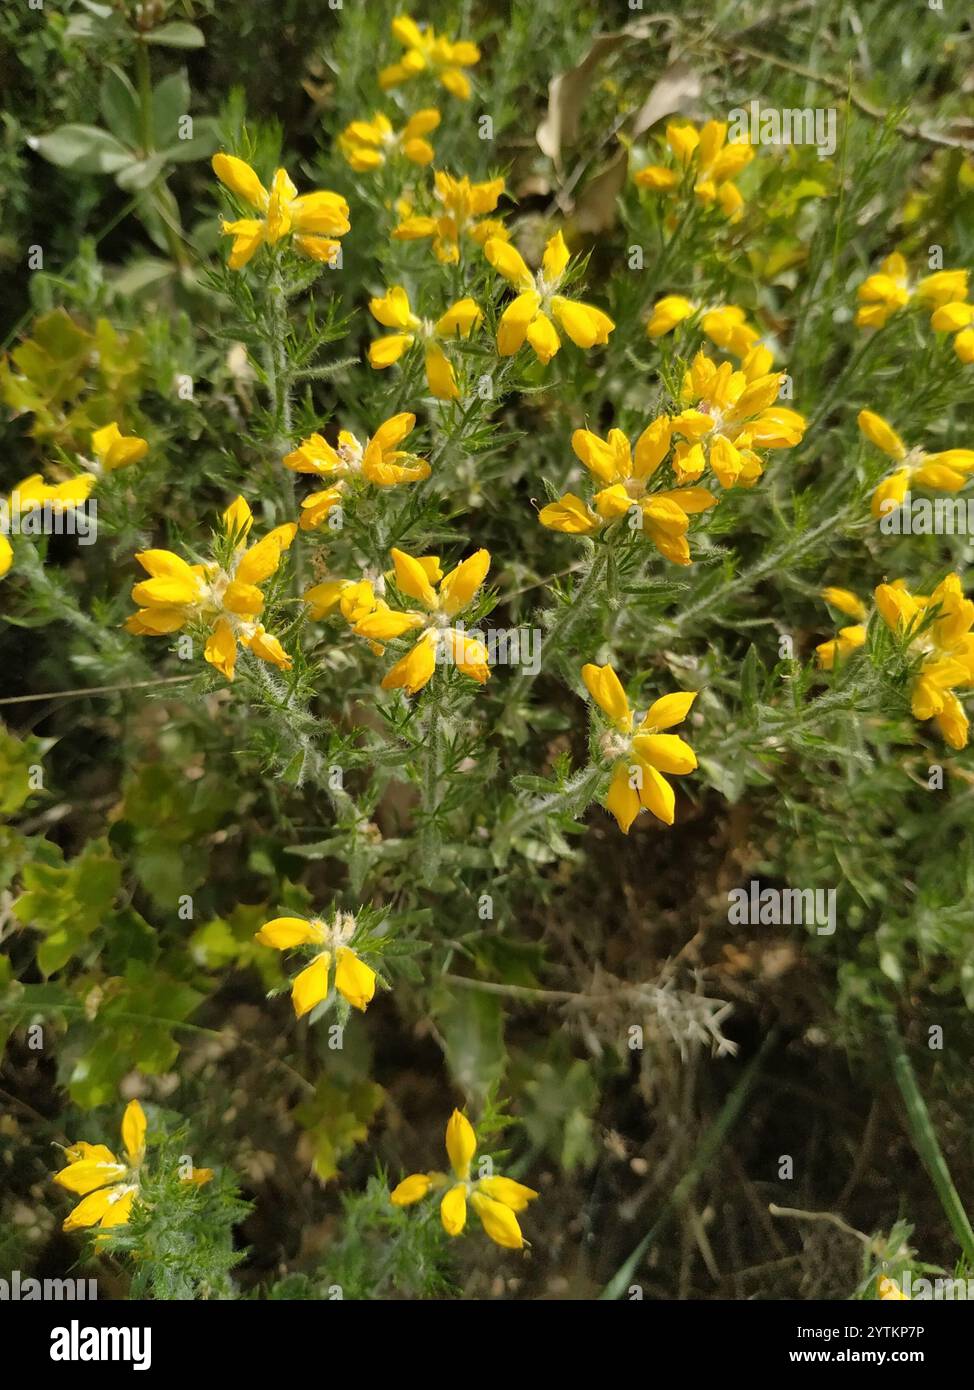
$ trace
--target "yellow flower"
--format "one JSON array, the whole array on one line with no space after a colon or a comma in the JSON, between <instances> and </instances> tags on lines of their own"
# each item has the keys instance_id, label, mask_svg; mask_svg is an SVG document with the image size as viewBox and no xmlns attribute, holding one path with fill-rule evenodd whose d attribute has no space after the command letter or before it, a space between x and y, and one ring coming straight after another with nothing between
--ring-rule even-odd
<instances>
[{"instance_id":1,"label":"yellow flower","mask_svg":"<svg viewBox=\"0 0 974 1390\"><path fill-rule=\"evenodd\" d=\"M338 912L330 923L317 918L280 917L266 923L254 936L260 944L283 951L307 947L318 948L310 962L292 981L292 1003L297 1018L303 1017L328 996L331 967L334 960L334 987L350 1006L364 1012L375 993L376 973L351 946L358 928L355 916L346 912Z\"/></svg>"},{"instance_id":2,"label":"yellow flower","mask_svg":"<svg viewBox=\"0 0 974 1390\"><path fill-rule=\"evenodd\" d=\"M451 94L463 100L468 99L471 93L471 84L462 69L477 64L481 55L476 45L467 41L451 41L436 34L432 26L421 26L408 16L401 16L394 19L391 26L393 35L406 50L400 61L381 70L379 74L379 83L384 91L401 85L425 71L432 73Z\"/></svg>"},{"instance_id":3,"label":"yellow flower","mask_svg":"<svg viewBox=\"0 0 974 1390\"><path fill-rule=\"evenodd\" d=\"M686 537L689 516L716 506L716 498L702 486L649 492L649 481L669 452L672 422L664 415L643 430L633 449L623 432L613 428L604 440L589 430L576 430L572 437L572 449L602 488L591 498L594 509L570 492L540 511L539 522L550 529L572 534L588 534L628 514L665 558L676 564L690 564L690 552Z\"/></svg>"},{"instance_id":4,"label":"yellow flower","mask_svg":"<svg viewBox=\"0 0 974 1390\"><path fill-rule=\"evenodd\" d=\"M432 162L434 155L433 147L425 137L439 126L442 114L435 108L424 108L411 116L404 127L397 133L386 116L380 113L375 114L371 121L354 121L347 126L338 139L339 148L349 165L357 172L369 172L385 164L388 159L400 155L416 165L425 166Z\"/></svg>"},{"instance_id":5,"label":"yellow flower","mask_svg":"<svg viewBox=\"0 0 974 1390\"><path fill-rule=\"evenodd\" d=\"M426 378L431 394L438 399L455 400L461 395L453 366L438 341L467 337L482 323L483 314L473 299L468 297L456 302L436 321L422 319L413 313L406 290L396 285L383 296L370 300L370 311L380 324L397 332L374 340L369 349L369 364L375 369L384 369L396 362L417 342L424 346Z\"/></svg>"},{"instance_id":6,"label":"yellow flower","mask_svg":"<svg viewBox=\"0 0 974 1390\"><path fill-rule=\"evenodd\" d=\"M625 834L643 807L668 826L674 823L675 799L673 788L663 774L684 775L698 767L693 749L678 736L661 732L683 722L696 698L696 692L679 691L657 699L638 723L619 679L611 665L586 664L582 669L582 678L593 700L609 720L610 728L600 738L600 748L613 769L611 783L604 804Z\"/></svg>"},{"instance_id":7,"label":"yellow flower","mask_svg":"<svg viewBox=\"0 0 974 1390\"><path fill-rule=\"evenodd\" d=\"M671 193L680 188L685 178L692 180L693 191L698 201L708 207L717 204L725 215L732 218L738 216L743 205L743 198L733 180L753 160L754 152L748 143L727 143L728 123L712 120L699 129L689 123L683 124L670 123L666 129L666 142L674 162L668 165L651 165L637 172L634 177L637 185L656 193Z\"/></svg>"},{"instance_id":8,"label":"yellow flower","mask_svg":"<svg viewBox=\"0 0 974 1390\"><path fill-rule=\"evenodd\" d=\"M53 1180L70 1192L83 1198L63 1222L63 1231L99 1226L102 1231L128 1223L140 1186L140 1175L145 1155L146 1116L140 1103L132 1099L125 1109L120 1127L125 1159L118 1158L108 1147L79 1141L64 1150L68 1165L55 1175ZM201 1187L213 1177L213 1169L195 1168L181 1180Z\"/></svg>"},{"instance_id":9,"label":"yellow flower","mask_svg":"<svg viewBox=\"0 0 974 1390\"><path fill-rule=\"evenodd\" d=\"M149 450L147 441L137 436L123 436L116 421L93 432L91 438L91 447L95 457L94 472L98 474L113 472L141 460Z\"/></svg>"},{"instance_id":10,"label":"yellow flower","mask_svg":"<svg viewBox=\"0 0 974 1390\"><path fill-rule=\"evenodd\" d=\"M60 484L46 484L40 474L31 475L17 484L6 501L3 509L8 519L7 526L14 528L16 518L41 507L49 507L53 512L58 513L82 506L95 486L96 480L94 473L86 472ZM0 529L0 578L6 575L13 565L14 553L5 529Z\"/></svg>"},{"instance_id":11,"label":"yellow flower","mask_svg":"<svg viewBox=\"0 0 974 1390\"><path fill-rule=\"evenodd\" d=\"M900 466L877 486L872 496L871 509L874 517L880 518L902 504L912 484L939 491L956 492L963 488L974 468L974 450L958 448L927 454L920 446L909 449L898 434L886 420L872 411L862 409L857 418L861 434Z\"/></svg>"},{"instance_id":12,"label":"yellow flower","mask_svg":"<svg viewBox=\"0 0 974 1390\"><path fill-rule=\"evenodd\" d=\"M390 669L382 680L382 689L402 689L413 696L429 682L438 664L450 664L482 685L489 677L487 648L481 639L453 621L470 604L483 584L490 564L490 553L482 548L443 577L437 556L413 557L397 549L391 551L398 590L422 605L423 612L395 610L373 594L374 605L370 611L353 622L353 631L376 645L418 632L418 638L411 650Z\"/></svg>"},{"instance_id":13,"label":"yellow flower","mask_svg":"<svg viewBox=\"0 0 974 1390\"><path fill-rule=\"evenodd\" d=\"M967 314L968 271L962 269L937 271L914 283L910 280L907 262L900 252L894 252L881 262L880 271L867 277L856 291L859 304L855 321L858 327L882 328L892 315L912 303L920 308L932 311L930 322L935 331L951 332L966 328L972 320Z\"/></svg>"},{"instance_id":14,"label":"yellow flower","mask_svg":"<svg viewBox=\"0 0 974 1390\"><path fill-rule=\"evenodd\" d=\"M477 1143L475 1131L465 1116L455 1109L447 1125L445 1140L452 1175L436 1171L408 1176L400 1182L391 1194L390 1201L400 1207L412 1205L422 1200L432 1191L447 1189L440 1203L441 1222L447 1234L452 1237L460 1236L466 1225L468 1200L479 1217L484 1231L496 1244L509 1249L522 1249L525 1243L516 1214L522 1212L539 1195L536 1191L509 1178L490 1174L474 1179L471 1174Z\"/></svg>"},{"instance_id":15,"label":"yellow flower","mask_svg":"<svg viewBox=\"0 0 974 1390\"><path fill-rule=\"evenodd\" d=\"M775 405L784 374L768 371L770 353L759 345L752 348L736 371L728 361L718 366L702 351L697 354L684 378L680 401L687 407L672 420L672 431L685 439L675 450L674 469L678 483L698 480L708 462L721 487L752 486L764 471L758 449L793 447L802 440L806 420L796 412Z\"/></svg>"},{"instance_id":16,"label":"yellow flower","mask_svg":"<svg viewBox=\"0 0 974 1390\"><path fill-rule=\"evenodd\" d=\"M505 241L495 237L488 239L484 247L485 255L493 267L518 290L517 295L504 311L498 327L497 346L500 356L510 356L518 351L526 339L540 361L546 364L560 350L561 342L552 320L552 316L574 344L585 349L605 344L615 325L610 317L592 305L571 299L557 293L569 261L569 252L560 230L546 244L540 271L534 276L517 250Z\"/></svg>"},{"instance_id":17,"label":"yellow flower","mask_svg":"<svg viewBox=\"0 0 974 1390\"><path fill-rule=\"evenodd\" d=\"M963 595L959 574L950 574L927 596L910 594L903 580L879 585L875 591L876 606L886 626L901 639L907 639L907 652L922 659L911 689L911 707L914 717L920 721L932 720L948 744L958 750L966 746L968 739L968 719L954 689L974 685L974 604Z\"/></svg>"},{"instance_id":18,"label":"yellow flower","mask_svg":"<svg viewBox=\"0 0 974 1390\"><path fill-rule=\"evenodd\" d=\"M324 490L310 494L302 503L301 529L306 530L317 526L342 499L349 484L368 484L383 488L425 480L430 474L429 463L397 447L415 426L415 414L403 412L385 421L363 445L353 434L345 430L339 431L337 448L332 446L319 433L312 434L283 459L284 466L295 472L311 474L328 480L329 486Z\"/></svg>"},{"instance_id":19,"label":"yellow flower","mask_svg":"<svg viewBox=\"0 0 974 1390\"><path fill-rule=\"evenodd\" d=\"M886 1276L881 1276L877 1284L877 1292L880 1300L905 1301L910 1301L909 1296L902 1291L896 1281Z\"/></svg>"},{"instance_id":20,"label":"yellow flower","mask_svg":"<svg viewBox=\"0 0 974 1390\"><path fill-rule=\"evenodd\" d=\"M219 180L240 200L259 212L261 218L250 217L222 223L223 234L234 237L228 266L237 271L247 264L262 244L275 245L288 235L293 235L293 244L299 252L316 261L335 265L340 252L339 237L350 230L348 203L340 194L323 190L300 196L285 169L279 168L275 173L269 193L253 170L244 160L219 152L212 159L212 167Z\"/></svg>"},{"instance_id":21,"label":"yellow flower","mask_svg":"<svg viewBox=\"0 0 974 1390\"><path fill-rule=\"evenodd\" d=\"M759 331L747 322L745 310L735 305L718 305L703 311L700 321L700 326L704 334L718 347L740 358L745 358L760 337ZM664 296L655 304L650 318L647 323L647 335L655 341L672 331L677 325L699 312L701 308L684 297L676 295Z\"/></svg>"},{"instance_id":22,"label":"yellow flower","mask_svg":"<svg viewBox=\"0 0 974 1390\"><path fill-rule=\"evenodd\" d=\"M298 528L293 522L275 528L248 548L245 543L254 520L247 502L239 496L223 514L223 540L233 545L226 563L190 564L173 552L156 548L135 555L150 577L133 586L132 598L140 607L123 625L131 633L141 636L165 636L190 624L201 624L209 634L203 657L229 681L233 681L238 643L259 658L288 671L293 660L257 620L265 600L259 586L275 573Z\"/></svg>"},{"instance_id":23,"label":"yellow flower","mask_svg":"<svg viewBox=\"0 0 974 1390\"><path fill-rule=\"evenodd\" d=\"M303 595L304 600L309 606L311 620L320 620L338 610L348 623L353 624L374 610L377 602L372 581L365 579L355 581L347 579L334 579L324 581L309 588Z\"/></svg>"},{"instance_id":24,"label":"yellow flower","mask_svg":"<svg viewBox=\"0 0 974 1390\"><path fill-rule=\"evenodd\" d=\"M432 238L434 254L441 263L459 263L461 238L468 237L480 247L492 237L507 241L509 233L498 219L484 218L483 214L494 211L504 190L504 179L498 178L487 182L473 183L465 176L459 179L439 170L434 177L434 194L444 211L436 216L406 215L392 233L394 240L408 241Z\"/></svg>"},{"instance_id":25,"label":"yellow flower","mask_svg":"<svg viewBox=\"0 0 974 1390\"><path fill-rule=\"evenodd\" d=\"M54 1176L54 1181L82 1199L65 1220L62 1229L68 1231L95 1225L106 1228L127 1224L139 1187L139 1173L145 1150L146 1117L139 1101L133 1100L127 1106L123 1116L121 1131L124 1149L124 1162L105 1146L79 1142L64 1150L69 1164Z\"/></svg>"}]
</instances>

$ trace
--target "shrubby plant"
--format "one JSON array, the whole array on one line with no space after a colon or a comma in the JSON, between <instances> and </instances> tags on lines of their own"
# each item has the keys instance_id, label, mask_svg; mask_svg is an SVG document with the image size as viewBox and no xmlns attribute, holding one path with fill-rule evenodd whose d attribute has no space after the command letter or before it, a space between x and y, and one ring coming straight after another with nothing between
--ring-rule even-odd
<instances>
[{"instance_id":1,"label":"shrubby plant","mask_svg":"<svg viewBox=\"0 0 974 1390\"><path fill-rule=\"evenodd\" d=\"M404 14L387 5L286 6L268 47L264 7L78 2L68 16L4 17L39 90L10 121L14 231L0 268L17 287L0 378L6 413L5 517L44 516L0 534L9 683L0 742L0 998L14 1201L31 1213L19 1260L54 1238L49 1215L135 1298L435 1298L491 1288L626 1298L642 1279L658 1295L902 1297L903 1277L974 1260L974 1238L956 1180L974 999L969 860L955 851L972 800L967 701L974 682L974 614L966 537L880 527L916 494L964 496L971 480L973 143L947 91L958 70L948 17L917 10L921 116L900 120L904 91L891 76L866 101L842 76L861 57L842 17L825 6L835 63L809 73L810 15L715 3L707 27L686 16L607 16L548 2ZM874 1096L864 1136L850 1104L824 1176L793 1166L809 1154L802 1101L778 1124L761 1088L822 1093L846 1060ZM808 104L807 90L838 115L838 148L735 140L729 115L757 93L769 109ZM848 1224L882 1130L901 1121L933 1182L872 1184L889 1219L870 1235ZM728 893L757 880L836 896L836 930L818 934L813 918L731 925ZM755 1200L790 1219L749 1252L721 1226L735 1270L720 1274L694 1202L722 1212ZM32 170L78 200L49 243L30 208ZM895 21L870 2L873 69L901 50ZM671 1218L687 1219L675 1273L662 1273L655 1246ZM851 1253L821 1267L820 1223L852 1233ZM257 51L301 104L267 93ZM295 31L310 57L299 76L284 48ZM72 81L44 95L44 75L64 69ZM445 1116L448 1172L434 1166ZM193 64L209 43L216 78ZM736 1126L743 1156L723 1163Z\"/></svg>"}]
</instances>

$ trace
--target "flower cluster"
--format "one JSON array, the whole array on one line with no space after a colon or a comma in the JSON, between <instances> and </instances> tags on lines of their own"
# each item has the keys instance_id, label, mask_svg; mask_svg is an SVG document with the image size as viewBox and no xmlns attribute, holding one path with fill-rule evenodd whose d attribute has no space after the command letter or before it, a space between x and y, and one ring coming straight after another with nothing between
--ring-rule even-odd
<instances>
[{"instance_id":1,"label":"flower cluster","mask_svg":"<svg viewBox=\"0 0 974 1390\"><path fill-rule=\"evenodd\" d=\"M873 515L879 519L902 504L908 491L915 484L927 489L954 493L963 488L974 470L974 450L962 448L949 449L928 454L920 447L908 448L899 435L885 419L870 410L861 410L858 416L859 429L865 437L898 465L894 472L880 482L873 494L871 506Z\"/></svg>"},{"instance_id":2,"label":"flower cluster","mask_svg":"<svg viewBox=\"0 0 974 1390\"><path fill-rule=\"evenodd\" d=\"M513 356L527 340L539 360L546 365L562 346L552 318L576 345L584 349L606 344L615 324L605 313L593 306L558 293L571 257L560 230L546 243L540 271L534 276L518 251L506 241L494 236L487 240L484 249L488 261L518 292L505 309L498 325L497 350L502 357Z\"/></svg>"},{"instance_id":3,"label":"flower cluster","mask_svg":"<svg viewBox=\"0 0 974 1390\"><path fill-rule=\"evenodd\" d=\"M931 720L950 747L960 750L967 745L969 722L955 690L974 686L974 602L964 596L959 574L948 574L930 595L912 594L904 580L881 584L873 591L876 609L884 624L903 645L904 652L916 665L910 692L912 714L920 722ZM852 591L834 587L823 590L823 599L840 612L858 620L852 625L840 629L838 637L819 645L816 650L823 669L832 670L837 661L844 660L866 644L868 608Z\"/></svg>"},{"instance_id":4,"label":"flower cluster","mask_svg":"<svg viewBox=\"0 0 974 1390\"><path fill-rule=\"evenodd\" d=\"M342 246L338 238L350 230L348 203L341 195L323 190L300 196L285 168L276 169L269 192L252 167L236 156L219 153L212 158L212 167L219 180L240 201L259 213L259 217L246 217L222 223L223 234L233 238L229 267L237 271L247 265L262 245L273 247L289 236L296 250L314 261L335 265Z\"/></svg>"},{"instance_id":5,"label":"flower cluster","mask_svg":"<svg viewBox=\"0 0 974 1390\"><path fill-rule=\"evenodd\" d=\"M956 334L953 346L957 357L964 363L974 362L974 305L968 304L969 275L967 270L938 270L912 283L907 263L901 253L895 251L883 260L879 271L868 276L857 289L859 304L855 320L858 327L882 328L894 314L912 305L930 313L930 326L937 332Z\"/></svg>"},{"instance_id":6,"label":"flower cluster","mask_svg":"<svg viewBox=\"0 0 974 1390\"><path fill-rule=\"evenodd\" d=\"M140 1174L144 1163L147 1121L143 1108L136 1099L126 1106L121 1125L123 1159L104 1145L80 1141L63 1150L68 1164L54 1176L54 1181L71 1193L82 1198L63 1222L63 1230L68 1231L97 1226L104 1231L127 1224L140 1190ZM182 1181L202 1185L212 1180L213 1171L206 1168L194 1168Z\"/></svg>"},{"instance_id":7,"label":"flower cluster","mask_svg":"<svg viewBox=\"0 0 974 1390\"><path fill-rule=\"evenodd\" d=\"M377 645L409 635L415 645L383 676L382 689L401 689L414 696L428 684L438 664L449 664L482 685L489 679L488 652L480 637L455 624L460 613L470 606L485 580L490 564L490 554L482 548L444 576L437 556L413 557L397 549L392 549L395 583L399 593L419 603L423 611L392 609L369 582L356 587L354 601L350 595L347 616L354 633Z\"/></svg>"},{"instance_id":8,"label":"flower cluster","mask_svg":"<svg viewBox=\"0 0 974 1390\"><path fill-rule=\"evenodd\" d=\"M318 527L341 501L347 489L365 484L384 489L425 480L430 476L430 467L427 461L397 447L412 431L416 422L415 414L403 412L385 421L363 445L350 431L339 431L335 448L317 432L302 441L298 448L287 454L283 461L285 467L298 473L315 475L328 483L327 487L311 494L302 501L301 530L310 530Z\"/></svg>"},{"instance_id":9,"label":"flower cluster","mask_svg":"<svg viewBox=\"0 0 974 1390\"><path fill-rule=\"evenodd\" d=\"M222 515L221 557L202 564L191 564L173 552L154 548L135 555L150 578L134 585L131 596L140 608L125 621L126 630L138 636L164 636L187 627L200 626L207 634L203 657L229 681L234 679L238 643L260 659L287 671L293 662L280 643L257 619L264 608L264 596L259 587L277 571L283 552L288 549L298 528L293 522L277 527L248 547L246 543L253 524L253 514L245 500L238 496Z\"/></svg>"},{"instance_id":10,"label":"flower cluster","mask_svg":"<svg viewBox=\"0 0 974 1390\"><path fill-rule=\"evenodd\" d=\"M691 123L668 123L665 134L665 147L671 158L666 164L648 165L634 175L637 186L655 193L673 194L688 182L697 201L706 207L717 206L726 217L739 216L744 200L734 180L753 159L754 151L748 143L727 143L728 124L711 119L699 129Z\"/></svg>"}]
</instances>

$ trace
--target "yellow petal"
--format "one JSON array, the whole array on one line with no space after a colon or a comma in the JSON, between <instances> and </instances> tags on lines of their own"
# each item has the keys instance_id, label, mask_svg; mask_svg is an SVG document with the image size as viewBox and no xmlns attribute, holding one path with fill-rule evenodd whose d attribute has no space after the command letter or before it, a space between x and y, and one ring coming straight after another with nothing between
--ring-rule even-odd
<instances>
[{"instance_id":1,"label":"yellow petal","mask_svg":"<svg viewBox=\"0 0 974 1390\"><path fill-rule=\"evenodd\" d=\"M281 917L273 919L262 926L255 935L255 940L261 944L279 950L285 950L304 945L321 943L323 939L323 931L320 923L294 917Z\"/></svg>"},{"instance_id":2,"label":"yellow petal","mask_svg":"<svg viewBox=\"0 0 974 1390\"><path fill-rule=\"evenodd\" d=\"M436 607L436 595L423 566L418 559L394 547L390 553L394 563L396 584L402 593L423 603L429 609Z\"/></svg>"},{"instance_id":3,"label":"yellow petal","mask_svg":"<svg viewBox=\"0 0 974 1390\"><path fill-rule=\"evenodd\" d=\"M301 1018L325 999L328 993L328 979L330 963L330 953L324 952L318 956L303 970L292 981L292 1002L296 1017Z\"/></svg>"},{"instance_id":4,"label":"yellow petal","mask_svg":"<svg viewBox=\"0 0 974 1390\"><path fill-rule=\"evenodd\" d=\"M454 616L469 604L483 583L489 570L491 559L489 551L482 548L466 559L442 579L439 588L441 609L450 617Z\"/></svg>"},{"instance_id":5,"label":"yellow petal","mask_svg":"<svg viewBox=\"0 0 974 1390\"><path fill-rule=\"evenodd\" d=\"M662 772L672 774L686 774L697 768L697 759L691 747L678 736L669 734L637 734L633 741L633 748L639 759Z\"/></svg>"},{"instance_id":6,"label":"yellow petal","mask_svg":"<svg viewBox=\"0 0 974 1390\"><path fill-rule=\"evenodd\" d=\"M620 762L615 767L605 803L606 809L614 816L621 831L627 835L632 822L636 817L640 808L639 794L631 784L631 776L629 766L624 762Z\"/></svg>"},{"instance_id":7,"label":"yellow petal","mask_svg":"<svg viewBox=\"0 0 974 1390\"><path fill-rule=\"evenodd\" d=\"M458 1184L447 1191L442 1200L440 1208L442 1225L447 1234L452 1237L461 1235L466 1223L466 1190L464 1184Z\"/></svg>"},{"instance_id":8,"label":"yellow petal","mask_svg":"<svg viewBox=\"0 0 974 1390\"><path fill-rule=\"evenodd\" d=\"M675 813L675 795L671 786L655 768L648 764L641 764L643 776L639 796L640 803L662 822L668 825L673 825Z\"/></svg>"},{"instance_id":9,"label":"yellow petal","mask_svg":"<svg viewBox=\"0 0 974 1390\"><path fill-rule=\"evenodd\" d=\"M642 729L663 730L682 722L686 717L697 696L697 692L679 691L660 697L650 707L641 725Z\"/></svg>"},{"instance_id":10,"label":"yellow petal","mask_svg":"<svg viewBox=\"0 0 974 1390\"><path fill-rule=\"evenodd\" d=\"M507 1249L521 1249L524 1245L523 1237L518 1223L513 1211L507 1206L478 1191L474 1191L471 1197L471 1201L479 1217L485 1232L493 1242Z\"/></svg>"},{"instance_id":11,"label":"yellow petal","mask_svg":"<svg viewBox=\"0 0 974 1390\"><path fill-rule=\"evenodd\" d=\"M123 1116L121 1130L124 1148L133 1167L140 1162L144 1152L147 1121L142 1107L138 1100L131 1100L127 1106Z\"/></svg>"},{"instance_id":12,"label":"yellow petal","mask_svg":"<svg viewBox=\"0 0 974 1390\"><path fill-rule=\"evenodd\" d=\"M254 170L244 161L235 156L218 153L213 156L211 163L214 172L220 181L244 202L261 211L267 210L269 195Z\"/></svg>"},{"instance_id":13,"label":"yellow petal","mask_svg":"<svg viewBox=\"0 0 974 1390\"><path fill-rule=\"evenodd\" d=\"M430 1192L432 1185L432 1181L428 1174L413 1174L402 1180L390 1194L390 1202L396 1206L406 1206L411 1205L423 1199Z\"/></svg>"},{"instance_id":14,"label":"yellow petal","mask_svg":"<svg viewBox=\"0 0 974 1390\"><path fill-rule=\"evenodd\" d=\"M204 650L204 659L216 668L229 682L234 679L236 656L237 652L235 635L227 619L220 618L216 623L206 643Z\"/></svg>"},{"instance_id":15,"label":"yellow petal","mask_svg":"<svg viewBox=\"0 0 974 1390\"><path fill-rule=\"evenodd\" d=\"M600 667L590 663L583 666L581 673L584 682L593 700L621 732L628 732L632 729L633 716L623 687L611 664Z\"/></svg>"},{"instance_id":16,"label":"yellow petal","mask_svg":"<svg viewBox=\"0 0 974 1390\"><path fill-rule=\"evenodd\" d=\"M534 1190L509 1178L501 1176L483 1177L478 1184L478 1189L494 1200L502 1203L514 1212L526 1209L530 1201L534 1200L539 1194Z\"/></svg>"},{"instance_id":17,"label":"yellow petal","mask_svg":"<svg viewBox=\"0 0 974 1390\"><path fill-rule=\"evenodd\" d=\"M475 1132L469 1121L458 1109L453 1110L446 1129L445 1144L453 1171L457 1178L464 1179L468 1178L472 1161L476 1152L477 1142Z\"/></svg>"},{"instance_id":18,"label":"yellow petal","mask_svg":"<svg viewBox=\"0 0 974 1390\"><path fill-rule=\"evenodd\" d=\"M862 410L857 417L859 428L863 435L890 457L896 460L901 460L905 457L907 450L901 438L884 419L872 411Z\"/></svg>"},{"instance_id":19,"label":"yellow petal","mask_svg":"<svg viewBox=\"0 0 974 1390\"><path fill-rule=\"evenodd\" d=\"M336 951L336 976L335 983L338 991L352 1007L364 1011L375 994L376 974L352 949L341 945Z\"/></svg>"},{"instance_id":20,"label":"yellow petal","mask_svg":"<svg viewBox=\"0 0 974 1390\"><path fill-rule=\"evenodd\" d=\"M534 285L534 278L520 254L511 244L498 238L491 238L484 244L484 254L494 269L517 288L524 290L532 289Z\"/></svg>"}]
</instances>

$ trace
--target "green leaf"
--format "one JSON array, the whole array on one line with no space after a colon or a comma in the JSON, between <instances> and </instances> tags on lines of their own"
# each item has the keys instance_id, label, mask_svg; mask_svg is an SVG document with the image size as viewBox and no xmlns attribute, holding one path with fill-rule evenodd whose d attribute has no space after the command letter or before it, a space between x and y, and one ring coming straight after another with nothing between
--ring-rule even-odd
<instances>
[{"instance_id":1,"label":"green leaf","mask_svg":"<svg viewBox=\"0 0 974 1390\"><path fill-rule=\"evenodd\" d=\"M132 161L132 153L111 134L96 127L77 124L66 124L45 136L30 138L28 142L41 156L57 166L67 168L76 173L114 173Z\"/></svg>"},{"instance_id":2,"label":"green leaf","mask_svg":"<svg viewBox=\"0 0 974 1390\"><path fill-rule=\"evenodd\" d=\"M151 101L154 146L158 150L165 150L179 142L179 121L188 114L191 99L189 83L184 69L166 76L153 90Z\"/></svg>"},{"instance_id":3,"label":"green leaf","mask_svg":"<svg viewBox=\"0 0 974 1390\"><path fill-rule=\"evenodd\" d=\"M0 815L12 815L20 810L38 788L31 786L31 769L41 767L44 754L55 741L31 737L21 741L0 725Z\"/></svg>"},{"instance_id":4,"label":"green leaf","mask_svg":"<svg viewBox=\"0 0 974 1390\"><path fill-rule=\"evenodd\" d=\"M324 1077L317 1084L314 1096L297 1107L294 1114L311 1146L313 1171L324 1183L337 1176L341 1158L368 1137L369 1124L384 1101L384 1089L370 1081L359 1081L343 1087Z\"/></svg>"},{"instance_id":5,"label":"green leaf","mask_svg":"<svg viewBox=\"0 0 974 1390\"><path fill-rule=\"evenodd\" d=\"M100 90L100 107L103 118L110 131L128 146L137 147L139 140L140 116L139 99L131 82L121 70L112 64L105 68Z\"/></svg>"},{"instance_id":6,"label":"green leaf","mask_svg":"<svg viewBox=\"0 0 974 1390\"><path fill-rule=\"evenodd\" d=\"M157 45L183 49L196 49L204 46L205 38L201 30L196 26L187 22L173 21L143 35L144 42Z\"/></svg>"},{"instance_id":7,"label":"green leaf","mask_svg":"<svg viewBox=\"0 0 974 1390\"><path fill-rule=\"evenodd\" d=\"M433 1004L432 1012L442 1039L449 1067L457 1085L480 1106L491 1087L499 1081L505 1069L507 1058L504 1044L501 1000L495 995L474 989L458 988L449 994L445 988L440 990Z\"/></svg>"},{"instance_id":8,"label":"green leaf","mask_svg":"<svg viewBox=\"0 0 974 1390\"><path fill-rule=\"evenodd\" d=\"M119 187L126 191L141 190L147 188L157 180L165 165L165 156L156 152L144 159L132 161L116 174L116 181Z\"/></svg>"},{"instance_id":9,"label":"green leaf","mask_svg":"<svg viewBox=\"0 0 974 1390\"><path fill-rule=\"evenodd\" d=\"M52 865L34 862L25 866L22 874L23 892L14 903L12 910L18 921L42 933L44 938L37 951L38 966L46 976L55 973L84 948L86 941L110 913L120 882L121 868L103 840L90 842L76 859L67 864Z\"/></svg>"}]
</instances>

